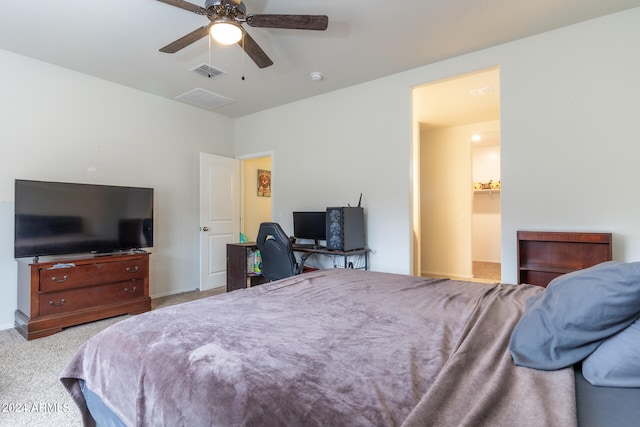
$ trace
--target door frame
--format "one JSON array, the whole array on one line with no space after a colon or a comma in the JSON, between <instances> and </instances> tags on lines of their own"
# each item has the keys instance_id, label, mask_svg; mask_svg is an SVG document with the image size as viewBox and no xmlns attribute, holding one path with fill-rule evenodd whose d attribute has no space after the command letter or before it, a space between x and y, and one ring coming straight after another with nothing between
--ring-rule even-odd
<instances>
[{"instance_id":1,"label":"door frame","mask_svg":"<svg viewBox=\"0 0 640 427\"><path fill-rule=\"evenodd\" d=\"M421 163L423 156L421 148L421 136L420 121L417 105L425 94L418 94L418 90L428 86L436 86L441 83L466 77L472 77L477 74L489 71L498 71L498 89L501 83L500 76L501 69L499 64L484 68L470 71L439 79L418 84L411 87L411 115L412 136L411 145L411 196L410 210L411 224L410 248L411 256L411 274L419 276L423 273L422 259L426 250L422 238L423 228L421 224L423 217L422 201L421 174ZM473 271L473 253L469 255L469 270ZM469 185L470 199L473 203L472 181ZM469 236L472 246L473 230L470 225ZM500 246L501 262L504 255ZM500 131L500 116L496 120L499 124ZM502 154L502 141L499 148ZM469 215L473 215L474 211L470 210ZM477 120L481 123L488 120ZM498 244L502 245L502 238ZM473 120L468 124L474 124Z\"/></svg>"},{"instance_id":2,"label":"door frame","mask_svg":"<svg viewBox=\"0 0 640 427\"><path fill-rule=\"evenodd\" d=\"M272 191L270 199L271 203L271 220L273 220L274 201L277 193L273 191L274 185L273 185L275 173L275 156L273 151L267 151L263 152L253 153L235 157L240 161L240 226L240 230L246 230L245 217L246 219L245 210L245 201L246 193L254 190L254 182L245 182L244 174L245 168L245 161L248 160L265 157L270 157L271 161L271 173Z\"/></svg>"}]
</instances>

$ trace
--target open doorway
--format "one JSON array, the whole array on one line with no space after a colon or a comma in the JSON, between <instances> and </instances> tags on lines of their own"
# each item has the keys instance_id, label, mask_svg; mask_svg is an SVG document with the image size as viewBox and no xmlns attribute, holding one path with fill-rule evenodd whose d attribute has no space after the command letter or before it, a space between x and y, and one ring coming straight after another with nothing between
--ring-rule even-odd
<instances>
[{"instance_id":1,"label":"open doorway","mask_svg":"<svg viewBox=\"0 0 640 427\"><path fill-rule=\"evenodd\" d=\"M472 134L472 174L474 186L472 213L472 270L473 278L495 282L501 280L501 196L500 151L500 133L497 129ZM499 129L499 123L495 124Z\"/></svg>"},{"instance_id":2,"label":"open doorway","mask_svg":"<svg viewBox=\"0 0 640 427\"><path fill-rule=\"evenodd\" d=\"M492 68L424 85L413 90L414 120L417 125L416 165L418 169L415 199L419 207L414 224L417 239L414 250L419 274L427 276L448 276L467 280L500 281L500 243L500 144L499 67Z\"/></svg>"},{"instance_id":3,"label":"open doorway","mask_svg":"<svg viewBox=\"0 0 640 427\"><path fill-rule=\"evenodd\" d=\"M271 183L272 159L270 155L266 156L263 155L259 157L248 158L242 159L241 166L242 181L241 216L241 220L240 229L248 241L256 241L260 223L265 222L272 221L272 190Z\"/></svg>"}]
</instances>

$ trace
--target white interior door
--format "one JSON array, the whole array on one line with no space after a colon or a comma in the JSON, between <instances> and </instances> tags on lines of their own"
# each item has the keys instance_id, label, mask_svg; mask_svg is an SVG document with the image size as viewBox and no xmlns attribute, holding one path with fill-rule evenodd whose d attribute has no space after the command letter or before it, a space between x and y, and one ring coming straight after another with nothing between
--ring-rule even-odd
<instances>
[{"instance_id":1,"label":"white interior door","mask_svg":"<svg viewBox=\"0 0 640 427\"><path fill-rule=\"evenodd\" d=\"M201 271L200 290L206 290L226 285L226 244L239 242L240 222L240 187L239 160L200 152L200 267Z\"/></svg>"}]
</instances>

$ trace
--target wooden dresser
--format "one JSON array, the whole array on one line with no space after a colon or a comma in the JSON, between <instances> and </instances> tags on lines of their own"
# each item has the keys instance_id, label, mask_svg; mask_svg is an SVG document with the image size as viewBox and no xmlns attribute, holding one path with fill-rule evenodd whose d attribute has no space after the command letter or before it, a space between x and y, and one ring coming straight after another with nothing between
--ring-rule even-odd
<instances>
[{"instance_id":1,"label":"wooden dresser","mask_svg":"<svg viewBox=\"0 0 640 427\"><path fill-rule=\"evenodd\" d=\"M124 314L136 314L151 310L151 301L149 295L149 253L141 254L100 256L51 262L29 263L23 260L18 260L18 305L15 315L15 328L28 340L54 334L66 327Z\"/></svg>"},{"instance_id":2,"label":"wooden dresser","mask_svg":"<svg viewBox=\"0 0 640 427\"><path fill-rule=\"evenodd\" d=\"M525 283L546 287L551 280L563 274L595 265L603 262L612 260L612 233L560 232L531 231L517 231L518 266L518 284Z\"/></svg>"}]
</instances>

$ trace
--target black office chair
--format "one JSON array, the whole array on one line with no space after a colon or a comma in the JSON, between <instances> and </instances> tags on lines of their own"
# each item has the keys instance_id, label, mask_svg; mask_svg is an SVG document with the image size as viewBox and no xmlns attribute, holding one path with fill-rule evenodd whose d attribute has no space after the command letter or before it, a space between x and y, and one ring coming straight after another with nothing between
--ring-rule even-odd
<instances>
[{"instance_id":1,"label":"black office chair","mask_svg":"<svg viewBox=\"0 0 640 427\"><path fill-rule=\"evenodd\" d=\"M299 265L294 255L291 241L278 223L270 222L263 222L260 226L256 243L261 255L262 263L261 269L263 276L270 280L277 280L299 274L302 270L302 265Z\"/></svg>"}]
</instances>

